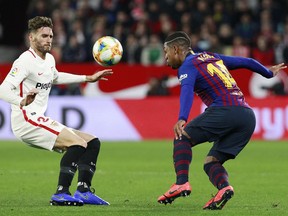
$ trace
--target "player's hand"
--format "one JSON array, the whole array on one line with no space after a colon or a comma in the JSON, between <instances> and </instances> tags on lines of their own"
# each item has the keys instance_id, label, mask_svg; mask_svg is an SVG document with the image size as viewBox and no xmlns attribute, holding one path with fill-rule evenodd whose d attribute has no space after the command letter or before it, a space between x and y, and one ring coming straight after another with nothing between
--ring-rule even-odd
<instances>
[{"instance_id":1,"label":"player's hand","mask_svg":"<svg viewBox=\"0 0 288 216\"><path fill-rule=\"evenodd\" d=\"M174 126L174 133L176 140L181 139L182 137L184 127L186 123L186 121L184 120L179 120Z\"/></svg>"},{"instance_id":2,"label":"player's hand","mask_svg":"<svg viewBox=\"0 0 288 216\"><path fill-rule=\"evenodd\" d=\"M92 75L87 75L86 78L86 82L95 82L99 80L109 80L105 77L108 76L109 76L113 74L113 73L112 69L104 69L106 70L102 70L97 72Z\"/></svg>"},{"instance_id":3,"label":"player's hand","mask_svg":"<svg viewBox=\"0 0 288 216\"><path fill-rule=\"evenodd\" d=\"M35 89L31 89L27 94L25 98L21 100L23 101L20 102L20 108L23 108L21 107L26 106L30 104L34 101L36 96L39 92L38 90L34 88Z\"/></svg>"},{"instance_id":4,"label":"player's hand","mask_svg":"<svg viewBox=\"0 0 288 216\"><path fill-rule=\"evenodd\" d=\"M276 65L275 65L269 68L269 70L273 72L273 76L275 76L282 70L288 67L283 63L281 63Z\"/></svg>"}]
</instances>

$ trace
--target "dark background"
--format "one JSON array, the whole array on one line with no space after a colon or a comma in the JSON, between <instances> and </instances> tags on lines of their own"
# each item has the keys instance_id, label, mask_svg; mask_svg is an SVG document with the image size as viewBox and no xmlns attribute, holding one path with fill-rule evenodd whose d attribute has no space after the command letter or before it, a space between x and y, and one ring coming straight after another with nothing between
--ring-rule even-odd
<instances>
[{"instance_id":1,"label":"dark background","mask_svg":"<svg viewBox=\"0 0 288 216\"><path fill-rule=\"evenodd\" d=\"M27 29L27 9L30 1L28 0L0 0L0 22L2 26L2 37L0 37L0 44L16 46L21 45L23 42L24 33Z\"/></svg>"}]
</instances>

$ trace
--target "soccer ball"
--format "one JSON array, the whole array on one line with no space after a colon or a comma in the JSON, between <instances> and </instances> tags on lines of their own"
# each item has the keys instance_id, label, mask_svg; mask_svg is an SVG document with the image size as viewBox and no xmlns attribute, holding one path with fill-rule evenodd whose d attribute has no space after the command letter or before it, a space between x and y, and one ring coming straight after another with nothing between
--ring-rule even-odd
<instances>
[{"instance_id":1,"label":"soccer ball","mask_svg":"<svg viewBox=\"0 0 288 216\"><path fill-rule=\"evenodd\" d=\"M111 36L104 36L99 39L94 43L93 47L93 51L92 51L95 61L102 66L112 66L120 62L121 58L122 58L123 50L121 43L115 38Z\"/></svg>"}]
</instances>

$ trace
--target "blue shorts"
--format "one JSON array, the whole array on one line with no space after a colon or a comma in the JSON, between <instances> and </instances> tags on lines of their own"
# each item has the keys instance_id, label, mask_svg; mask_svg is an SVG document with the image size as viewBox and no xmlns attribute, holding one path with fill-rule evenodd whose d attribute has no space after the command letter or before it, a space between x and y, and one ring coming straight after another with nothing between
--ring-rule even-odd
<instances>
[{"instance_id":1,"label":"blue shorts","mask_svg":"<svg viewBox=\"0 0 288 216\"><path fill-rule=\"evenodd\" d=\"M225 161L229 159L235 158L246 145L249 141L253 133L255 128L256 122L255 116L253 110L249 108L240 106L229 106L225 107L210 107L205 110L206 111L188 123L184 129L187 134L191 137L192 142L192 146L202 143L207 142L214 142L213 146L207 156L212 156L216 157L220 161Z\"/></svg>"}]
</instances>

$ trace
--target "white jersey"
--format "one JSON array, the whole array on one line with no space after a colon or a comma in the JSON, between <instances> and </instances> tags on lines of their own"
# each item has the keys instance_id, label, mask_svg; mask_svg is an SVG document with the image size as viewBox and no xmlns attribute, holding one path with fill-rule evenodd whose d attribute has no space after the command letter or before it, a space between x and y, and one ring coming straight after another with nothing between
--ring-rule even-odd
<instances>
[{"instance_id":1,"label":"white jersey","mask_svg":"<svg viewBox=\"0 0 288 216\"><path fill-rule=\"evenodd\" d=\"M13 64L11 70L3 82L9 82L15 87L14 92L21 97L25 97L29 90L36 88L39 92L36 97L34 102L25 108L41 114L45 113L47 106L49 94L53 83L53 80L57 78L58 72L55 66L55 62L54 58L51 54L47 53L45 60L41 59L31 48L23 53ZM20 107L12 104L12 112L16 111L20 111Z\"/></svg>"},{"instance_id":2,"label":"white jersey","mask_svg":"<svg viewBox=\"0 0 288 216\"><path fill-rule=\"evenodd\" d=\"M30 145L52 150L58 135L65 126L49 117L44 116L47 108L49 95L53 83L60 84L78 83L86 80L86 76L82 75L75 75L67 73L58 72L55 66L55 59L51 54L47 53L46 54L45 60L38 56L32 48L31 48L22 54L21 54L19 58L15 60L10 71L1 85L4 86L7 93L8 94L1 98L12 104L11 105L12 110L11 117L11 123L12 129L16 137ZM19 101L26 96L29 91L35 87L39 92L36 96L34 101L30 105L20 108Z\"/></svg>"}]
</instances>

